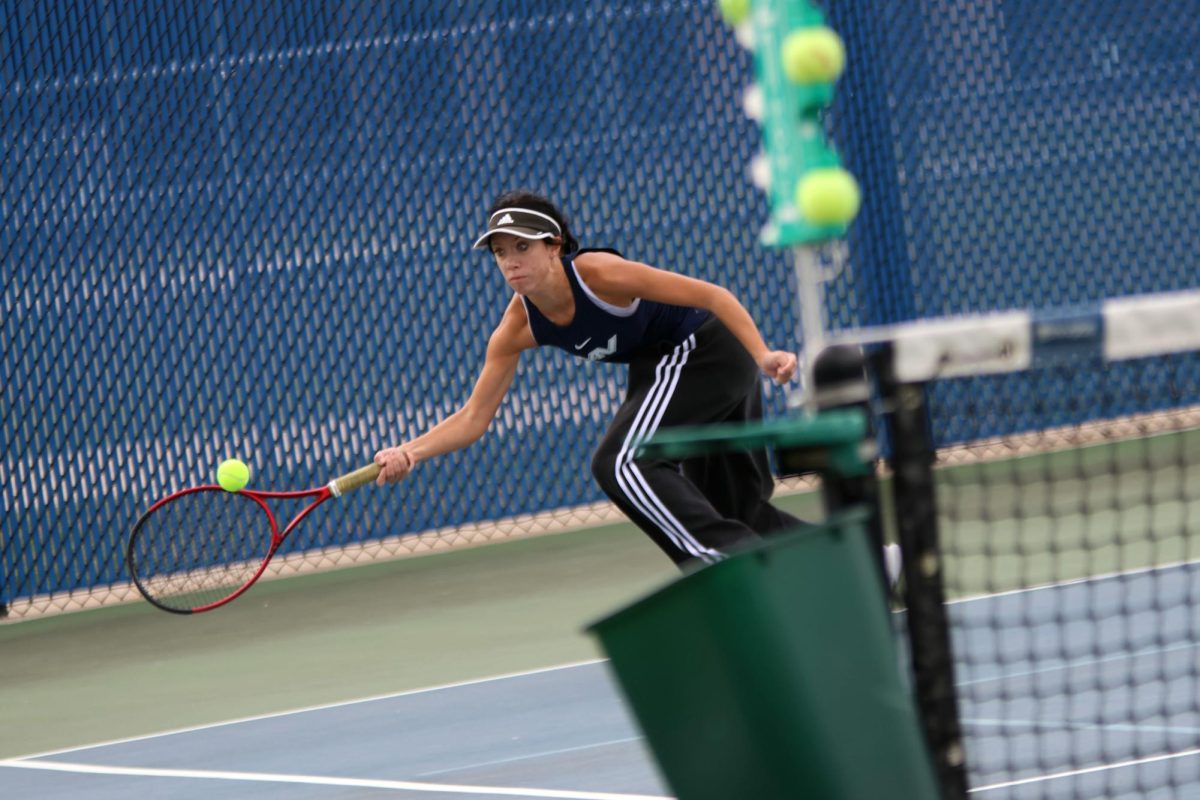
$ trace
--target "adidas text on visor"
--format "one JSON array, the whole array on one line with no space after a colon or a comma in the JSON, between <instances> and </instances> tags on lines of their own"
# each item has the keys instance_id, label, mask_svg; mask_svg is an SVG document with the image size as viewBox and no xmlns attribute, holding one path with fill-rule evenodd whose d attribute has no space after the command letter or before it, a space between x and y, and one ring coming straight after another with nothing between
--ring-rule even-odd
<instances>
[{"instance_id":1,"label":"adidas text on visor","mask_svg":"<svg viewBox=\"0 0 1200 800\"><path fill-rule=\"evenodd\" d=\"M503 233L511 234L526 239L561 238L562 232L558 223L550 216L534 210L514 207L499 209L490 216L488 230L475 241L473 247L478 249L487 247L487 241L492 234Z\"/></svg>"}]
</instances>

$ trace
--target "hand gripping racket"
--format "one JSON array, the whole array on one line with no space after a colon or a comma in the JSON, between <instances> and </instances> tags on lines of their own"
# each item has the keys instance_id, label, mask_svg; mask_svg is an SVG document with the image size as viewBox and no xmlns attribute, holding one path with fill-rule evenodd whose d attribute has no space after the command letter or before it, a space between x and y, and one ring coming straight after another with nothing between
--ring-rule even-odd
<instances>
[{"instance_id":1,"label":"hand gripping racket","mask_svg":"<svg viewBox=\"0 0 1200 800\"><path fill-rule=\"evenodd\" d=\"M156 502L135 522L126 551L126 563L137 589L150 602L164 611L187 614L213 610L237 598L258 580L285 539L319 504L376 480L381 467L372 464L333 479L327 485L310 490L285 492L246 490L230 492L211 484L181 490ZM308 499L312 499L282 530L266 501L270 499Z\"/></svg>"}]
</instances>

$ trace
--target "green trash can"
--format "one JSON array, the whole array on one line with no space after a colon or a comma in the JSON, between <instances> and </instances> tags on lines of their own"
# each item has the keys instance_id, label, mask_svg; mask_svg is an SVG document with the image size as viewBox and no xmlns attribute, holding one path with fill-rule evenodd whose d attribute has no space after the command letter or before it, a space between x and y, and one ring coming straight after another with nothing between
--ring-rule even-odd
<instances>
[{"instance_id":1,"label":"green trash can","mask_svg":"<svg viewBox=\"0 0 1200 800\"><path fill-rule=\"evenodd\" d=\"M588 627L609 654L612 668L667 782L680 800L862 800L935 798L939 795L910 694L905 685L876 565L867 546L866 511L851 509L821 525L782 535L685 576Z\"/></svg>"}]
</instances>

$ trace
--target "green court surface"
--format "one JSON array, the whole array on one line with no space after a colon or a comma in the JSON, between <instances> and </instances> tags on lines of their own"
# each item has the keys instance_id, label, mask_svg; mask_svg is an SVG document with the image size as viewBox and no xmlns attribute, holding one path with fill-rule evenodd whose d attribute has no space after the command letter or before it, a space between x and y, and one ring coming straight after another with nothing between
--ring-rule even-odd
<instances>
[{"instance_id":1,"label":"green court surface","mask_svg":"<svg viewBox=\"0 0 1200 800\"><path fill-rule=\"evenodd\" d=\"M0 759L243 717L473 679L600 657L596 643L582 631L584 626L677 574L671 563L633 525L621 524L267 582L221 610L186 617L161 612L142 602L0 625ZM810 520L817 514L813 495L781 497L780 505Z\"/></svg>"},{"instance_id":2,"label":"green court surface","mask_svg":"<svg viewBox=\"0 0 1200 800\"><path fill-rule=\"evenodd\" d=\"M1194 561L1198 555L1191 522L1200 515L1200 429L1116 442L1107 442L1048 453L1036 453L940 470L937 476L942 548L946 562L947 590L949 597L998 592L1168 564Z\"/></svg>"}]
</instances>

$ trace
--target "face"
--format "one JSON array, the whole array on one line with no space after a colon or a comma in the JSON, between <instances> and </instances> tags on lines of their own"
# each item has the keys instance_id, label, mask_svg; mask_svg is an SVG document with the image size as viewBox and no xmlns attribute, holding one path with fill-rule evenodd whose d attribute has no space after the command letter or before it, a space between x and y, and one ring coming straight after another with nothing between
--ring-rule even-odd
<instances>
[{"instance_id":1,"label":"face","mask_svg":"<svg viewBox=\"0 0 1200 800\"><path fill-rule=\"evenodd\" d=\"M495 234L489 241L492 254L508 285L519 294L524 295L537 290L558 267L558 260L560 249L558 244L547 244L547 240L529 240L510 234Z\"/></svg>"}]
</instances>

